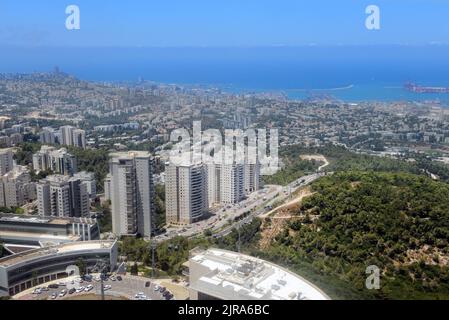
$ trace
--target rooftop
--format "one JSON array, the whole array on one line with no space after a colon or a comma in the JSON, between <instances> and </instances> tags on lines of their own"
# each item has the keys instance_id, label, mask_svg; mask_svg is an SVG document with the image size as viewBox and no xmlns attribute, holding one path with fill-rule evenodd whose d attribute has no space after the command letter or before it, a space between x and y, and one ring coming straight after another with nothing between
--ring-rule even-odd
<instances>
[{"instance_id":1,"label":"rooftop","mask_svg":"<svg viewBox=\"0 0 449 320\"><path fill-rule=\"evenodd\" d=\"M82 237L75 235L62 235L46 234L29 232L19 231L0 230L0 239L20 238L34 239L40 242L45 242L54 241L55 243L66 242L77 241Z\"/></svg>"},{"instance_id":2,"label":"rooftop","mask_svg":"<svg viewBox=\"0 0 449 320\"><path fill-rule=\"evenodd\" d=\"M18 215L12 214L0 213L0 224L3 222L31 223L42 224L65 225L75 223L83 223L94 224L97 222L93 219L88 218L84 218L66 217L68 218L60 217L46 217L26 215Z\"/></svg>"},{"instance_id":3,"label":"rooftop","mask_svg":"<svg viewBox=\"0 0 449 320\"><path fill-rule=\"evenodd\" d=\"M196 281L191 282L190 287L197 291L206 293L221 299L244 300L253 300L257 299L268 300L330 300L328 296L313 284L301 277L281 267L269 262L249 256L233 252L216 249L209 249L204 251L194 252L191 261L208 268L209 272L205 273Z\"/></svg>"},{"instance_id":4,"label":"rooftop","mask_svg":"<svg viewBox=\"0 0 449 320\"><path fill-rule=\"evenodd\" d=\"M4 148L0 149L0 154L6 154L14 151L14 148Z\"/></svg>"},{"instance_id":5,"label":"rooftop","mask_svg":"<svg viewBox=\"0 0 449 320\"><path fill-rule=\"evenodd\" d=\"M144 151L129 151L127 152L118 152L110 153L110 158L116 159L127 159L142 158L149 157L152 155L148 152Z\"/></svg>"},{"instance_id":6,"label":"rooftop","mask_svg":"<svg viewBox=\"0 0 449 320\"><path fill-rule=\"evenodd\" d=\"M5 257L0 259L0 267L8 267L20 263L39 258L39 257L57 255L71 252L82 251L87 251L105 249L111 249L114 245L116 241L88 241L86 242L76 242L66 243L54 246L35 249L12 255Z\"/></svg>"},{"instance_id":7,"label":"rooftop","mask_svg":"<svg viewBox=\"0 0 449 320\"><path fill-rule=\"evenodd\" d=\"M24 176L29 175L29 171L27 167L23 166L15 165L12 170L4 174L2 178L6 179L10 181L13 181L19 178L23 178Z\"/></svg>"}]
</instances>

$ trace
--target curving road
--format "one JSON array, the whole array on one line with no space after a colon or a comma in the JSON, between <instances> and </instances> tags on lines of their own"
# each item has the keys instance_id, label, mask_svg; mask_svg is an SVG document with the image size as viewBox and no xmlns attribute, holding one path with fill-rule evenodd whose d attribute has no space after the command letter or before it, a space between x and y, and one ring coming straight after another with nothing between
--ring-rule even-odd
<instances>
[{"instance_id":1,"label":"curving road","mask_svg":"<svg viewBox=\"0 0 449 320\"><path fill-rule=\"evenodd\" d=\"M237 204L223 208L215 208L212 213L211 217L207 219L183 228L168 228L166 233L153 238L152 240L158 242L164 241L179 236L191 238L202 235L205 230L209 230L213 232L214 237L222 237L231 233L233 229L242 225L250 223L254 218L270 211L272 206L277 203L283 203L290 198L292 194L300 188L308 185L327 174L322 170L330 164L326 159L325 163L318 169L316 173L304 176L283 187L276 185L266 185L263 189L253 193L245 200ZM245 214L249 214L246 217L238 221L235 219Z\"/></svg>"}]
</instances>

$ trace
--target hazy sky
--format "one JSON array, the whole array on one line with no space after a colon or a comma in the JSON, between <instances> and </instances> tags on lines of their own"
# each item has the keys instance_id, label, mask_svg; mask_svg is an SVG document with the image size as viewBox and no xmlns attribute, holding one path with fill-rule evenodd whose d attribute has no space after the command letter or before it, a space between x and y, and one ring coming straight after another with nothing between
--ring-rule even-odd
<instances>
[{"instance_id":1,"label":"hazy sky","mask_svg":"<svg viewBox=\"0 0 449 320\"><path fill-rule=\"evenodd\" d=\"M284 45L397 44L449 44L449 1L445 0L247 0L132 0L123 1L75 0L68 1L57 0L0 0L0 46L16 45L37 46L267 46ZM371 4L379 5L381 12L381 31L370 31L365 28L365 8ZM81 11L81 30L69 31L65 28L65 8L72 4L78 5Z\"/></svg>"}]
</instances>

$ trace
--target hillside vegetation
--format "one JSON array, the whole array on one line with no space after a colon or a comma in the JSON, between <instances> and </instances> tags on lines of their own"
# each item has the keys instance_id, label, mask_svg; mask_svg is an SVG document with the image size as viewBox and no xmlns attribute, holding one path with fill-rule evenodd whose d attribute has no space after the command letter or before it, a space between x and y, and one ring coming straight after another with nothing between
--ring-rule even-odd
<instances>
[{"instance_id":1,"label":"hillside vegetation","mask_svg":"<svg viewBox=\"0 0 449 320\"><path fill-rule=\"evenodd\" d=\"M271 248L259 254L269 259L286 265L314 281L335 298L438 299L449 299L449 185L433 181L429 178L406 173L384 173L346 172L323 178L313 185L315 195L304 200L300 208L293 213L303 218L293 220L283 232L273 242ZM369 290L365 288L366 268L371 265L377 265L382 272L380 290Z\"/></svg>"}]
</instances>

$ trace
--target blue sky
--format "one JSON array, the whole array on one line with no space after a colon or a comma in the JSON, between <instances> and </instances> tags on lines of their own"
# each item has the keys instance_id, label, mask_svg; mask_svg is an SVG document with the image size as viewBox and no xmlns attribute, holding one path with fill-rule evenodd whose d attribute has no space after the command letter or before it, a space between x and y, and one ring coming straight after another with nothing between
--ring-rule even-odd
<instances>
[{"instance_id":1,"label":"blue sky","mask_svg":"<svg viewBox=\"0 0 449 320\"><path fill-rule=\"evenodd\" d=\"M147 47L160 46L252 46L342 45L391 44L410 44L449 43L449 1L445 0L237 0L141 0L113 1L87 0L0 0L0 46L75 46L79 47L104 46L143 46ZM71 4L79 5L81 12L81 31L66 31L65 26L65 7ZM366 18L365 7L371 4L379 5L381 12L381 31L367 31L364 23Z\"/></svg>"}]
</instances>

